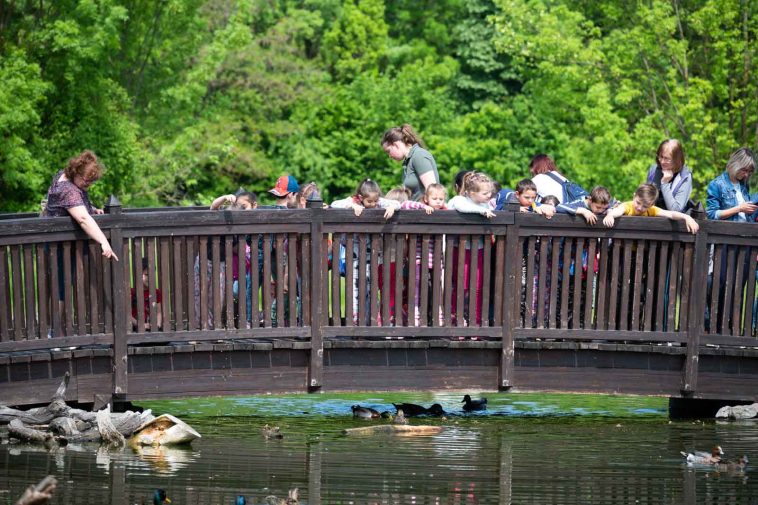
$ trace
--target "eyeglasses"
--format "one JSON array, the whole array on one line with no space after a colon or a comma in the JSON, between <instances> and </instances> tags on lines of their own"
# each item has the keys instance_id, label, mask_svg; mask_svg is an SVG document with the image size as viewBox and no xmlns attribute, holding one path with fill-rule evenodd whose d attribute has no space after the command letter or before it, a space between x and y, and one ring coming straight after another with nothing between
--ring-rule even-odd
<instances>
[{"instance_id":1,"label":"eyeglasses","mask_svg":"<svg viewBox=\"0 0 758 505\"><path fill-rule=\"evenodd\" d=\"M674 160L670 157L666 156L661 156L657 159L662 162L671 162Z\"/></svg>"}]
</instances>

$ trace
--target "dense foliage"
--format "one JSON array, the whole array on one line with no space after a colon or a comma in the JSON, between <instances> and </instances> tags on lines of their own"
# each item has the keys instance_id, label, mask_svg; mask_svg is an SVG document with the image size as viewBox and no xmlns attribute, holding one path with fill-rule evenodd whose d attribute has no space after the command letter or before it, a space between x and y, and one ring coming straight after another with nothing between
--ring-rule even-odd
<instances>
[{"instance_id":1,"label":"dense foliage","mask_svg":"<svg viewBox=\"0 0 758 505\"><path fill-rule=\"evenodd\" d=\"M378 142L384 129L407 122L416 127L435 156L446 184L460 168L484 170L506 186L525 176L529 158L540 151L553 155L563 173L588 187L602 182L623 198L642 180L661 139L679 137L695 175L696 195L702 197L705 183L721 171L730 153L739 146L758 146L758 74L755 70L758 3L742 0L273 0L48 0L14 2L0 0L0 210L35 210L54 173L84 147L95 150L108 168L104 179L91 189L97 204L110 192L132 206L208 203L212 197L243 186L263 193L283 171L294 174L301 182L319 181L327 199L348 194L368 174L386 189L400 182L400 166L385 155Z\"/></svg>"}]
</instances>

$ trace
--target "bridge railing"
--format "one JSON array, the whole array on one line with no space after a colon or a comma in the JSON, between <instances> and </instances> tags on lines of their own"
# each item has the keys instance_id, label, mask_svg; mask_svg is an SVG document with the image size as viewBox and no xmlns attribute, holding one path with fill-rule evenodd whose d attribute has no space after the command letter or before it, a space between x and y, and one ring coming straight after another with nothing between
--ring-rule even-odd
<instances>
[{"instance_id":1,"label":"bridge railing","mask_svg":"<svg viewBox=\"0 0 758 505\"><path fill-rule=\"evenodd\" d=\"M758 226L702 221L698 235L688 234L681 224L663 219L619 219L612 230L567 216L544 217L503 211L491 220L452 212L401 211L387 222L380 211L367 211L358 219L349 211L321 209L318 203L308 209L283 211L122 210L115 201L105 216L95 216L121 261L104 261L98 249L69 218L4 217L0 224L0 352L96 345L111 346L121 392L125 387L127 346L163 342L227 341L253 338L299 338L311 349L310 386L320 386L324 339L412 338L497 339L502 341L501 386L511 386L515 340L554 339L669 343L688 347L683 390L695 388L699 345L756 345L756 269L758 258Z\"/></svg>"}]
</instances>

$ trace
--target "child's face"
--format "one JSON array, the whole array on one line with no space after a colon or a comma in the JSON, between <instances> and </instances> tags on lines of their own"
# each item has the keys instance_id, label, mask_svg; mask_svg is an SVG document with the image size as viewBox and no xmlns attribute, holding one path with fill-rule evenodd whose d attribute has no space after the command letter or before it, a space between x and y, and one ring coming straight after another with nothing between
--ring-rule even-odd
<instances>
[{"instance_id":1,"label":"child's face","mask_svg":"<svg viewBox=\"0 0 758 505\"><path fill-rule=\"evenodd\" d=\"M147 287L148 283L148 270L146 269L145 268L142 272L142 278L143 286Z\"/></svg>"},{"instance_id":2,"label":"child's face","mask_svg":"<svg viewBox=\"0 0 758 505\"><path fill-rule=\"evenodd\" d=\"M251 210L256 207L256 203L246 198L238 198L235 203L235 207L239 210Z\"/></svg>"},{"instance_id":3,"label":"child's face","mask_svg":"<svg viewBox=\"0 0 758 505\"><path fill-rule=\"evenodd\" d=\"M589 204L589 208L592 213L596 215L600 215L605 213L609 207L609 204L605 203L597 203L591 200L590 200Z\"/></svg>"},{"instance_id":4,"label":"child's face","mask_svg":"<svg viewBox=\"0 0 758 505\"><path fill-rule=\"evenodd\" d=\"M491 185L484 184L474 191L468 191L468 197L474 202L479 204L488 202L490 200L492 193L492 189Z\"/></svg>"},{"instance_id":5,"label":"child's face","mask_svg":"<svg viewBox=\"0 0 758 505\"><path fill-rule=\"evenodd\" d=\"M424 198L424 202L435 209L438 210L445 206L445 192L438 190L431 190Z\"/></svg>"},{"instance_id":6,"label":"child's face","mask_svg":"<svg viewBox=\"0 0 758 505\"><path fill-rule=\"evenodd\" d=\"M636 214L642 214L646 212L652 205L651 203L646 203L642 201L638 196L634 196L633 201L633 207Z\"/></svg>"},{"instance_id":7,"label":"child's face","mask_svg":"<svg viewBox=\"0 0 758 505\"><path fill-rule=\"evenodd\" d=\"M519 201L519 204L523 207L531 207L534 203L536 199L537 194L535 190L527 189L522 192L516 192L516 195Z\"/></svg>"},{"instance_id":8,"label":"child's face","mask_svg":"<svg viewBox=\"0 0 758 505\"><path fill-rule=\"evenodd\" d=\"M379 200L379 194L373 193L368 195L361 197L361 202L364 208L369 209L373 209L377 207Z\"/></svg>"}]
</instances>

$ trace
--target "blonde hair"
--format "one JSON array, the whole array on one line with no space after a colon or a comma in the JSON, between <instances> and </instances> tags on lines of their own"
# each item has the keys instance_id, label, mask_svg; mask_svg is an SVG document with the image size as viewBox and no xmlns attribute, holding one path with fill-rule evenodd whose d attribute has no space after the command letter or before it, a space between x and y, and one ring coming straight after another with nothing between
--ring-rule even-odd
<instances>
[{"instance_id":1,"label":"blonde hair","mask_svg":"<svg viewBox=\"0 0 758 505\"><path fill-rule=\"evenodd\" d=\"M447 196L447 191L445 187L441 184L437 183L433 183L427 186L426 185L424 196L428 198L431 193L435 191L442 192L444 198L448 197Z\"/></svg>"},{"instance_id":2,"label":"blonde hair","mask_svg":"<svg viewBox=\"0 0 758 505\"><path fill-rule=\"evenodd\" d=\"M393 200L397 201L401 203L408 201L412 195L411 190L404 186L397 186L388 191L385 197L386 199Z\"/></svg>"},{"instance_id":3,"label":"blonde hair","mask_svg":"<svg viewBox=\"0 0 758 505\"><path fill-rule=\"evenodd\" d=\"M463 181L463 189L464 193L480 191L485 186L492 187L492 179L484 173L472 171L464 176Z\"/></svg>"},{"instance_id":4,"label":"blonde hair","mask_svg":"<svg viewBox=\"0 0 758 505\"><path fill-rule=\"evenodd\" d=\"M648 183L639 185L634 194L640 201L643 205L648 206L654 205L657 199L659 193L658 189L655 185Z\"/></svg>"}]
</instances>

